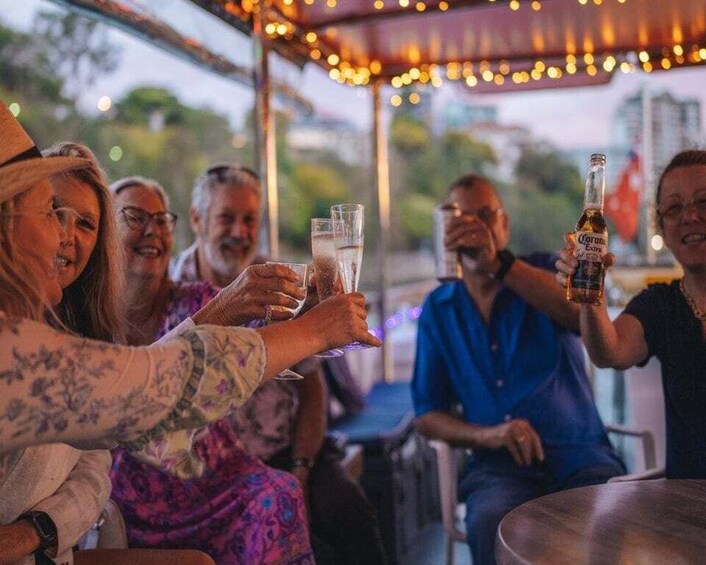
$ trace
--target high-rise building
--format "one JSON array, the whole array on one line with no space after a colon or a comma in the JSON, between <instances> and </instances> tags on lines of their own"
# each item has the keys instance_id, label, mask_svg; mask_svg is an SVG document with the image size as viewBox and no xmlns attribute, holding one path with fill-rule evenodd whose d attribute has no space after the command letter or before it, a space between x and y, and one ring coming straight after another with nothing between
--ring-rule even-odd
<instances>
[{"instance_id":1,"label":"high-rise building","mask_svg":"<svg viewBox=\"0 0 706 565\"><path fill-rule=\"evenodd\" d=\"M497 122L498 111L496 106L492 105L487 105L473 104L463 100L453 99L445 104L441 112L441 120L444 130L466 130L476 124L483 122Z\"/></svg>"},{"instance_id":2,"label":"high-rise building","mask_svg":"<svg viewBox=\"0 0 706 565\"><path fill-rule=\"evenodd\" d=\"M290 149L295 155L313 152L334 154L339 159L348 164L356 164L362 166L368 166L372 160L372 147L369 132L362 131L347 119L310 115L292 122L289 127L288 138Z\"/></svg>"},{"instance_id":3,"label":"high-rise building","mask_svg":"<svg viewBox=\"0 0 706 565\"><path fill-rule=\"evenodd\" d=\"M651 94L651 127L653 151L652 159L654 176L658 174L676 153L685 149L697 147L702 142L700 102L696 99L678 100L668 92ZM643 106L643 93L640 92L624 101L617 109L614 116L614 144L629 148L640 144L643 138L644 111Z\"/></svg>"}]
</instances>

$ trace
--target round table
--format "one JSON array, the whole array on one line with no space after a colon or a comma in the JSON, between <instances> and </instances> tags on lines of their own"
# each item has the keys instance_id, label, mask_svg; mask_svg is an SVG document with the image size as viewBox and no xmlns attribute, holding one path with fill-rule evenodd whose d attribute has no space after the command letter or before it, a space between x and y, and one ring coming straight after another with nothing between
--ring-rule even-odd
<instances>
[{"instance_id":1,"label":"round table","mask_svg":"<svg viewBox=\"0 0 706 565\"><path fill-rule=\"evenodd\" d=\"M619 482L573 489L537 498L512 510L501 521L496 538L495 555L499 565L522 564L562 565L587 563L604 565L617 564L687 564L706 563L706 480L653 480L649 481Z\"/></svg>"}]
</instances>

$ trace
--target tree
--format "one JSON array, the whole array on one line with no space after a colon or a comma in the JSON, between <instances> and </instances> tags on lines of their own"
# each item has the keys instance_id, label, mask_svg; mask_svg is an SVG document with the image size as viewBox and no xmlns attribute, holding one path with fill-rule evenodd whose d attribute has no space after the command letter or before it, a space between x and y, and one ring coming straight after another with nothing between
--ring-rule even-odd
<instances>
[{"instance_id":1,"label":"tree","mask_svg":"<svg viewBox=\"0 0 706 565\"><path fill-rule=\"evenodd\" d=\"M425 149L429 144L431 135L426 125L409 114L404 113L395 115L392 120L390 130L390 144L398 153L407 157L412 157L417 155Z\"/></svg>"},{"instance_id":2,"label":"tree","mask_svg":"<svg viewBox=\"0 0 706 565\"><path fill-rule=\"evenodd\" d=\"M65 94L72 99L77 99L82 92L93 84L99 75L113 72L118 67L120 51L117 46L109 42L107 36L107 28L95 20L87 18L73 11L66 12L40 12L33 23L32 35L39 38L45 47L42 51L42 58L53 69L55 74L63 78Z\"/></svg>"},{"instance_id":3,"label":"tree","mask_svg":"<svg viewBox=\"0 0 706 565\"><path fill-rule=\"evenodd\" d=\"M516 166L516 174L519 185L532 185L544 192L550 194L563 193L572 197L576 196L581 197L583 190L581 176L573 162L569 161L555 150L546 148L547 149L538 150L530 146L524 146L519 160Z\"/></svg>"},{"instance_id":4,"label":"tree","mask_svg":"<svg viewBox=\"0 0 706 565\"><path fill-rule=\"evenodd\" d=\"M132 124L140 124L156 131L166 126L183 126L186 120L187 108L179 102L176 96L166 89L161 87L141 86L130 91L117 103L116 107L120 121Z\"/></svg>"},{"instance_id":5,"label":"tree","mask_svg":"<svg viewBox=\"0 0 706 565\"><path fill-rule=\"evenodd\" d=\"M537 149L527 146L522 148L522 153L516 168L517 184L513 191L506 191L505 205L512 219L512 245L518 252L525 253L540 250L555 250L561 247L563 234L572 228L578 217L583 190L581 177L577 168L557 151L550 148Z\"/></svg>"}]
</instances>

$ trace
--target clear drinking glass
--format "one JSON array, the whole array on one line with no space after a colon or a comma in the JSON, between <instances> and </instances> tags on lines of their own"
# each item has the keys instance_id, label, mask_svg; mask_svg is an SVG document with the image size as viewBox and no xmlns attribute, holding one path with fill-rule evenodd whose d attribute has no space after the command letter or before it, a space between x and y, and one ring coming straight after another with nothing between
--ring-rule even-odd
<instances>
[{"instance_id":1,"label":"clear drinking glass","mask_svg":"<svg viewBox=\"0 0 706 565\"><path fill-rule=\"evenodd\" d=\"M334 235L334 242L339 270L344 292L349 293L357 291L362 263L364 240L364 205L351 203L345 203L331 206L331 216ZM341 349L358 349L370 347L358 342L354 342Z\"/></svg>"},{"instance_id":2,"label":"clear drinking glass","mask_svg":"<svg viewBox=\"0 0 706 565\"><path fill-rule=\"evenodd\" d=\"M339 283L336 250L334 243L333 222L330 218L311 218L311 242L312 254L316 279L318 299L321 302L339 293L336 287ZM317 354L317 357L331 358L343 355L343 351L339 349L333 349Z\"/></svg>"},{"instance_id":3,"label":"clear drinking glass","mask_svg":"<svg viewBox=\"0 0 706 565\"><path fill-rule=\"evenodd\" d=\"M307 287L307 275L308 265L304 264L287 262L280 262L268 261L267 264L284 266L295 272L298 277L297 284L302 290L306 291ZM304 378L302 375L290 369L286 369L273 378L280 380L300 380ZM291 311L294 316L301 310L306 298L298 301L298 306L293 310L284 306L278 305L271 305L271 310L283 311L287 312Z\"/></svg>"}]
</instances>

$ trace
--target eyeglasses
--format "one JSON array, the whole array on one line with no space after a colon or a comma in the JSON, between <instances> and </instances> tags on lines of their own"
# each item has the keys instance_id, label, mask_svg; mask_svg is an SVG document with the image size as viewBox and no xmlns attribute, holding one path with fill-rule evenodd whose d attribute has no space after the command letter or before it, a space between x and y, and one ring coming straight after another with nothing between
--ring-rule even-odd
<instances>
[{"instance_id":1,"label":"eyeglasses","mask_svg":"<svg viewBox=\"0 0 706 565\"><path fill-rule=\"evenodd\" d=\"M137 207L132 207L128 206L118 210L122 215L124 221L129 228L134 231L139 230L145 230L152 221L161 231L171 233L175 230L177 215L170 212L157 212L151 214L145 210Z\"/></svg>"},{"instance_id":2,"label":"eyeglasses","mask_svg":"<svg viewBox=\"0 0 706 565\"><path fill-rule=\"evenodd\" d=\"M254 170L248 167L237 165L215 165L206 169L206 175L214 176L218 182L223 183L228 182L228 174L232 172L242 172L247 174L257 181L260 180L259 174Z\"/></svg>"},{"instance_id":3,"label":"eyeglasses","mask_svg":"<svg viewBox=\"0 0 706 565\"><path fill-rule=\"evenodd\" d=\"M660 218L665 221L674 222L678 221L682 218L689 206L693 206L696 212L700 214L706 214L706 191L702 191L694 195L692 199L687 201L677 200L671 202L657 209L657 213Z\"/></svg>"},{"instance_id":4,"label":"eyeglasses","mask_svg":"<svg viewBox=\"0 0 706 565\"><path fill-rule=\"evenodd\" d=\"M483 222L487 223L491 221L495 217L503 213L503 209L501 208L492 209L488 207L483 207L473 212L465 212L463 213L474 215Z\"/></svg>"}]
</instances>

